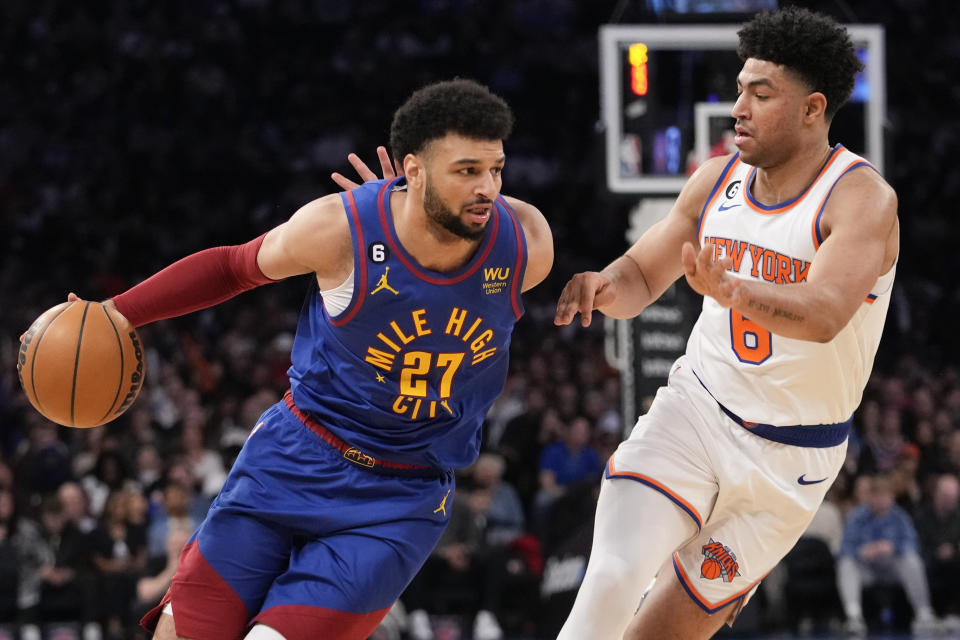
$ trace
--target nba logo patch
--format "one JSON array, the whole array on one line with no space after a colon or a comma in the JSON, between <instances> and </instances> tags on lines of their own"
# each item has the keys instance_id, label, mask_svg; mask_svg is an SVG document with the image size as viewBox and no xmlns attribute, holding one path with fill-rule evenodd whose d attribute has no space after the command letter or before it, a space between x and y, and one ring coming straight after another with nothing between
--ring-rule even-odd
<instances>
[{"instance_id":1,"label":"nba logo patch","mask_svg":"<svg viewBox=\"0 0 960 640\"><path fill-rule=\"evenodd\" d=\"M730 548L711 538L708 543L701 548L704 558L700 570L702 579L711 580L722 578L724 582L730 583L733 578L739 576L739 565L735 555Z\"/></svg>"}]
</instances>

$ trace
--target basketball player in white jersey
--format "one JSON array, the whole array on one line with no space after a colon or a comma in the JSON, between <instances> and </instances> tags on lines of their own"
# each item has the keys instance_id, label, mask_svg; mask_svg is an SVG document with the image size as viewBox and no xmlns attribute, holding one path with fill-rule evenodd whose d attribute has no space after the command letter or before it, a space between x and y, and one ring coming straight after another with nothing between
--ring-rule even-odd
<instances>
[{"instance_id":1,"label":"basketball player in white jersey","mask_svg":"<svg viewBox=\"0 0 960 640\"><path fill-rule=\"evenodd\" d=\"M682 275L705 300L686 349L645 415L608 462L599 500L591 558L573 609L559 636L561 640L707 639L736 616L763 578L791 548L807 526L844 461L850 420L869 376L888 307L898 252L897 198L893 190L865 160L827 140L831 119L850 95L861 66L846 30L824 16L793 7L759 14L739 31L742 69L736 79L739 95L734 107L737 154L708 161L689 179L669 214L603 271L576 274L561 293L554 322L565 326L579 313L583 326L590 325L594 309L618 319L636 316ZM658 579L637 610L642 594L659 570Z\"/></svg>"}]
</instances>

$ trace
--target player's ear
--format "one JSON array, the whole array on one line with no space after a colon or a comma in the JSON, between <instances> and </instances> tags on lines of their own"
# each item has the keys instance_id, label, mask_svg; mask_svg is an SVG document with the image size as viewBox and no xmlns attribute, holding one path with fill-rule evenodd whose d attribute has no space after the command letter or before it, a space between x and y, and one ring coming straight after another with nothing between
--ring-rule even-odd
<instances>
[{"instance_id":1,"label":"player's ear","mask_svg":"<svg viewBox=\"0 0 960 640\"><path fill-rule=\"evenodd\" d=\"M412 187L418 187L425 178L423 158L415 154L407 154L404 158L402 163L403 173L406 177L408 185Z\"/></svg>"},{"instance_id":2,"label":"player's ear","mask_svg":"<svg viewBox=\"0 0 960 640\"><path fill-rule=\"evenodd\" d=\"M806 98L804 106L804 117L811 121L821 117L825 117L825 111L827 103L826 96L820 92L814 92L809 94Z\"/></svg>"}]
</instances>

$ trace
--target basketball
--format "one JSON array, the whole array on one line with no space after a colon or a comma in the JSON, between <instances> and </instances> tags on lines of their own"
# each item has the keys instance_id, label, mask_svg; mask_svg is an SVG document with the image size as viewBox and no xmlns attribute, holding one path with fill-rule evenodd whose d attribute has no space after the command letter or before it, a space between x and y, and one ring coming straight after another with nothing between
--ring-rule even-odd
<instances>
[{"instance_id":1,"label":"basketball","mask_svg":"<svg viewBox=\"0 0 960 640\"><path fill-rule=\"evenodd\" d=\"M135 330L127 325L117 312L98 302L75 300L52 307L39 316L25 333L19 350L18 369L21 386L33 407L48 419L61 425L80 428L94 427L115 419L131 406L140 390L144 374L143 356L139 338Z\"/></svg>"},{"instance_id":2,"label":"basketball","mask_svg":"<svg viewBox=\"0 0 960 640\"><path fill-rule=\"evenodd\" d=\"M701 577L708 579L715 579L721 575L722 566L720 562L714 558L708 558L701 564Z\"/></svg>"}]
</instances>

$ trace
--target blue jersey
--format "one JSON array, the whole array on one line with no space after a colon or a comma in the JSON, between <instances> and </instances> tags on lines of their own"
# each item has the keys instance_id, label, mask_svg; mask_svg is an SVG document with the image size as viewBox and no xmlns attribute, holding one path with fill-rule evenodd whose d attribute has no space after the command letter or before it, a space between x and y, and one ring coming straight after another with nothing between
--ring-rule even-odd
<instances>
[{"instance_id":1,"label":"blue jersey","mask_svg":"<svg viewBox=\"0 0 960 640\"><path fill-rule=\"evenodd\" d=\"M403 179L368 182L358 189L341 194L351 229L354 258L354 286L351 304L332 317L325 308L318 289L310 294L301 313L289 373L294 403L345 442L366 454L397 462L441 468L462 467L473 463L479 451L482 421L506 381L511 330L523 311L520 295L526 260L526 243L515 211L499 196L477 251L465 266L449 274L424 269L405 251L397 236L390 207L390 194Z\"/></svg>"}]
</instances>

